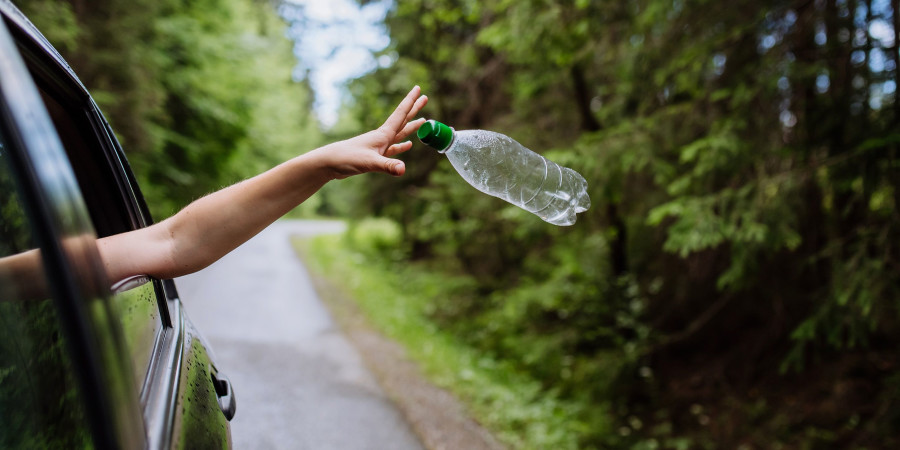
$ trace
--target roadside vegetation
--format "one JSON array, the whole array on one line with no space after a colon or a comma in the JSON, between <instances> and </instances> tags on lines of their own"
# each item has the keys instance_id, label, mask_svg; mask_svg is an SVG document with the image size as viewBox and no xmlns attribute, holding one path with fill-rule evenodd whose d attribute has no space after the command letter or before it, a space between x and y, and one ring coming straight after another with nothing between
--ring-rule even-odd
<instances>
[{"instance_id":1,"label":"roadside vegetation","mask_svg":"<svg viewBox=\"0 0 900 450\"><path fill-rule=\"evenodd\" d=\"M405 154L406 177L371 177L334 185L324 206L345 217L383 217L398 225L398 237L376 254L387 255L381 266L402 274L409 266L446 280L422 310L430 324L479 355L538 383L540 398L589 407L564 410L579 448L892 448L900 445L900 361L895 350L900 339L900 131L898 10L896 2L860 0L710 2L706 1L412 0L395 3L385 21L392 43L382 53L394 63L350 83L353 99L344 114L367 128L375 125L408 85L419 82L431 99L425 114L459 129L488 129L503 133L586 176L593 205L571 228L555 227L466 185L438 153L421 146Z\"/></svg>"},{"instance_id":2,"label":"roadside vegetation","mask_svg":"<svg viewBox=\"0 0 900 450\"><path fill-rule=\"evenodd\" d=\"M430 318L436 304L468 295L473 283L465 276L448 276L424 266L400 264L399 259L389 257L400 237L397 225L385 219L368 219L354 226L345 234L298 239L293 242L313 273L330 281L329 286L340 290L358 306L362 313L375 328L402 345L430 381L451 391L467 405L474 418L485 426L511 448L577 448L578 436L585 424L574 421L572 411L589 409L591 405L585 402L565 401L544 392L539 381L520 371L508 363L479 351L445 330Z\"/></svg>"}]
</instances>

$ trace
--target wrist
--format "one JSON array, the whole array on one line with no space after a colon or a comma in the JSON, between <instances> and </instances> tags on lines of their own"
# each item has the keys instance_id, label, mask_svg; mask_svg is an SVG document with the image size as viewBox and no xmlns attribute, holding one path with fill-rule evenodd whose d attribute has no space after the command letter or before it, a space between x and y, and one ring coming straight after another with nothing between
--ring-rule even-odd
<instances>
[{"instance_id":1,"label":"wrist","mask_svg":"<svg viewBox=\"0 0 900 450\"><path fill-rule=\"evenodd\" d=\"M333 159L334 159L330 148L333 144L317 148L295 158L296 162L300 165L307 168L308 174L306 174L314 179L319 180L324 184L329 181L340 178Z\"/></svg>"}]
</instances>

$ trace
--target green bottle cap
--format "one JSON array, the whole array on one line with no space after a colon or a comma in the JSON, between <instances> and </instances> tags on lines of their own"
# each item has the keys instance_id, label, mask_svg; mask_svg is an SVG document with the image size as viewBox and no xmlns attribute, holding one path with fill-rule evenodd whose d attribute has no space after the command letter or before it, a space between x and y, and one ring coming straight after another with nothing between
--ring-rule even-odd
<instances>
[{"instance_id":1,"label":"green bottle cap","mask_svg":"<svg viewBox=\"0 0 900 450\"><path fill-rule=\"evenodd\" d=\"M428 120L418 128L417 135L421 142L439 151L443 151L449 147L453 139L453 129L445 124L432 120Z\"/></svg>"}]
</instances>

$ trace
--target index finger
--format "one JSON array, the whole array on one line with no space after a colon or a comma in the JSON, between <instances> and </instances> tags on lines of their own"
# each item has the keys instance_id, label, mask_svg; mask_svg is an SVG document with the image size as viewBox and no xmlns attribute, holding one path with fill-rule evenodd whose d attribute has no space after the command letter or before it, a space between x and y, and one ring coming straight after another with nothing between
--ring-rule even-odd
<instances>
[{"instance_id":1,"label":"index finger","mask_svg":"<svg viewBox=\"0 0 900 450\"><path fill-rule=\"evenodd\" d=\"M406 118L412 109L420 92L420 87L417 85L412 89L389 117L384 124L383 127L394 133L398 133L402 129L406 122Z\"/></svg>"}]
</instances>

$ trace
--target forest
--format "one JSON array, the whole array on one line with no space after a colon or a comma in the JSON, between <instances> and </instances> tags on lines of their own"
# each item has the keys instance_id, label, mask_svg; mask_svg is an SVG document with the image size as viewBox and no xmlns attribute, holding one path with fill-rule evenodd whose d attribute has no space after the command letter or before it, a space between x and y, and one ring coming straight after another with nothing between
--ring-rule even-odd
<instances>
[{"instance_id":1,"label":"forest","mask_svg":"<svg viewBox=\"0 0 900 450\"><path fill-rule=\"evenodd\" d=\"M411 86L418 83L431 100L425 114L459 129L487 129L507 134L533 150L584 175L593 204L572 227L556 227L499 200L478 193L460 179L441 155L419 144L403 156L408 171L403 177L365 176L328 185L302 213L343 217L364 227L374 216L395 226L399 237L380 242L376 254L387 265L420 267L450 281L429 310L427 319L463 344L537 382L541 394L578 405L564 412L579 448L896 448L900 443L900 161L900 7L897 0L627 0L405 0L391 3L384 22L391 43L379 53L392 61L349 83L338 127L324 129L312 114L314 91L291 75L296 62L284 29L303 15L300 7L268 0L21 0L16 2L71 63L116 129L158 220L199 196L326 142L377 127Z\"/></svg>"}]
</instances>

